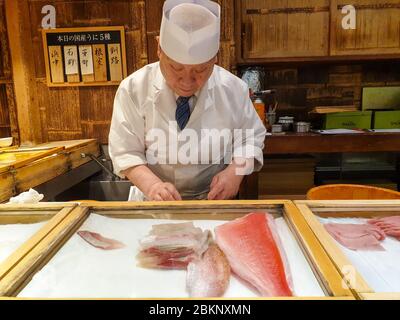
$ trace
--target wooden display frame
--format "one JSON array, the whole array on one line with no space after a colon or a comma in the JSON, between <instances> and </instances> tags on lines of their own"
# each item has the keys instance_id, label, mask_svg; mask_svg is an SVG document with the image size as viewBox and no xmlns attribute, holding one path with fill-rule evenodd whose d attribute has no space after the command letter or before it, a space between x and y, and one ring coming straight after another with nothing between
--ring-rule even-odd
<instances>
[{"instance_id":1,"label":"wooden display frame","mask_svg":"<svg viewBox=\"0 0 400 320\"><path fill-rule=\"evenodd\" d=\"M370 218L378 216L387 216L396 214L400 214L400 200L333 200L311 201L301 201L295 201L295 204L311 229L338 270L356 297L365 300L384 300L391 299L400 300L400 292L391 293L391 292L380 293L374 292L367 282L357 270L339 247L336 242L325 229L321 223L317 220L316 215L325 217L332 216L333 212L335 217L355 217ZM353 283L347 279L346 273L342 270L348 270L348 266L355 270L353 277Z\"/></svg>"},{"instance_id":2,"label":"wooden display frame","mask_svg":"<svg viewBox=\"0 0 400 320\"><path fill-rule=\"evenodd\" d=\"M48 87L75 87L80 86L84 87L93 86L118 86L123 79L127 77L127 62L126 55L125 32L124 26L105 26L103 27L93 27L71 28L42 29L42 36L46 73L46 79ZM80 69L78 75L73 75L67 76L65 73L64 65L62 66L63 70L63 76L64 82L57 83L52 81L52 77L49 54L49 48L47 38L48 34L74 33L91 32L116 32L114 31L120 32L120 53L122 73L122 78L117 81L108 80L106 81L96 81L94 72L92 76L84 80L85 75L81 75ZM106 76L110 77L111 72L107 66ZM74 78L73 82L64 81L69 77ZM105 51L107 56L109 55L108 48ZM109 62L106 58L106 65ZM90 44L95 46L98 44ZM99 44L102 45L106 44Z\"/></svg>"},{"instance_id":3,"label":"wooden display frame","mask_svg":"<svg viewBox=\"0 0 400 320\"><path fill-rule=\"evenodd\" d=\"M41 243L54 228L67 218L70 212L78 205L74 203L40 203L34 205L8 204L4 205L0 205L0 224L26 224L47 221L47 223L39 230L35 233L24 243L5 260L0 265L0 297L4 295L5 286L3 286L5 278L10 279L12 283L19 282L27 270L21 273L11 271L18 266L21 261L32 252L33 249Z\"/></svg>"},{"instance_id":4,"label":"wooden display frame","mask_svg":"<svg viewBox=\"0 0 400 320\"><path fill-rule=\"evenodd\" d=\"M189 220L193 219L202 220L207 219L230 220L253 211L267 210L273 214L282 214L290 227L302 249L306 254L311 267L327 296L312 298L313 299L343 299L350 300L355 299L348 287L342 287L342 278L317 240L293 203L285 200L253 201L216 201L156 202L134 203L81 202L64 220L48 233L47 237L27 255L20 262L0 283L0 293L9 297L15 297L31 279L33 275L45 265L69 239L89 216L92 212L110 217L140 219L138 218ZM294 299L305 299L305 297L295 297Z\"/></svg>"}]
</instances>

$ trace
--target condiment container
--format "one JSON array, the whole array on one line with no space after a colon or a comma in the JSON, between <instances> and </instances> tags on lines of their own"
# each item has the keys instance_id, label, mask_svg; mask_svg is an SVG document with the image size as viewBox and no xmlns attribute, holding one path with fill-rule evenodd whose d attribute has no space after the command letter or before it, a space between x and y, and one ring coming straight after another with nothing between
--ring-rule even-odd
<instances>
[{"instance_id":1,"label":"condiment container","mask_svg":"<svg viewBox=\"0 0 400 320\"><path fill-rule=\"evenodd\" d=\"M300 133L306 133L310 131L310 123L306 122L297 122L294 127L295 128L295 132Z\"/></svg>"},{"instance_id":2,"label":"condiment container","mask_svg":"<svg viewBox=\"0 0 400 320\"><path fill-rule=\"evenodd\" d=\"M294 119L294 117L291 117L288 116L284 117L280 117L278 123L282 125L283 131L292 131L293 127Z\"/></svg>"},{"instance_id":3,"label":"condiment container","mask_svg":"<svg viewBox=\"0 0 400 320\"><path fill-rule=\"evenodd\" d=\"M266 117L265 112L265 105L262 100L261 98L257 97L253 103L253 104L255 108L257 113L264 124L265 124Z\"/></svg>"},{"instance_id":4,"label":"condiment container","mask_svg":"<svg viewBox=\"0 0 400 320\"><path fill-rule=\"evenodd\" d=\"M273 126L272 124L271 132L274 133L282 133L283 129L281 124L274 124Z\"/></svg>"}]
</instances>

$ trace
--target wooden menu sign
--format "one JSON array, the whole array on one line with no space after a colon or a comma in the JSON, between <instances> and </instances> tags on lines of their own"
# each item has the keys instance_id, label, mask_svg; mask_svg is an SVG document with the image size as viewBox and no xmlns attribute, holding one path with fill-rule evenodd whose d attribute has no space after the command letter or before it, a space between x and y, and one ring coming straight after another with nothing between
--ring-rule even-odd
<instances>
[{"instance_id":1,"label":"wooden menu sign","mask_svg":"<svg viewBox=\"0 0 400 320\"><path fill-rule=\"evenodd\" d=\"M72 86L89 86L112 85L119 85L123 78L127 77L127 68L125 46L125 38L124 27L102 27L68 28L46 29L42 31L46 69L47 83L49 87Z\"/></svg>"}]
</instances>

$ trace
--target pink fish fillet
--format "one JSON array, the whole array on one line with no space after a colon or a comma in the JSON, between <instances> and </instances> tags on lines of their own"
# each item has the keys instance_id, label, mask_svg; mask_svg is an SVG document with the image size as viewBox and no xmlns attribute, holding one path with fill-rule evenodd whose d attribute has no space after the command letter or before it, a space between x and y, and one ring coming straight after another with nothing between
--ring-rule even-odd
<instances>
[{"instance_id":1,"label":"pink fish fillet","mask_svg":"<svg viewBox=\"0 0 400 320\"><path fill-rule=\"evenodd\" d=\"M154 225L147 236L140 240L140 245L139 252L136 257L139 266L145 268L168 269L186 269L188 263L200 257L207 250L211 236L208 230L204 231L196 227L190 222L188 223L166 224Z\"/></svg>"},{"instance_id":2,"label":"pink fish fillet","mask_svg":"<svg viewBox=\"0 0 400 320\"><path fill-rule=\"evenodd\" d=\"M189 263L187 269L187 274L186 283L188 292L191 297L219 297L223 296L229 284L230 274L230 265L224 254L216 244L210 244L207 250L200 259L197 259Z\"/></svg>"},{"instance_id":3,"label":"pink fish fillet","mask_svg":"<svg viewBox=\"0 0 400 320\"><path fill-rule=\"evenodd\" d=\"M341 244L346 247L352 250L365 250L380 251L384 251L384 249L379 242L385 239L385 235L383 231L379 228L375 226L367 224L347 224L329 223L324 225L325 228L332 237Z\"/></svg>"},{"instance_id":4,"label":"pink fish fillet","mask_svg":"<svg viewBox=\"0 0 400 320\"><path fill-rule=\"evenodd\" d=\"M273 217L271 215L263 213L252 213L246 216L224 224L215 228L216 240L217 244L225 254L229 262L234 273L257 289L263 296L292 296L292 292L289 285L291 277L288 265L285 265L285 258L283 249L280 244L280 240L276 230Z\"/></svg>"},{"instance_id":5,"label":"pink fish fillet","mask_svg":"<svg viewBox=\"0 0 400 320\"><path fill-rule=\"evenodd\" d=\"M375 219L369 220L368 223L376 226L383 230L383 231L387 236L391 236L397 238L400 242L400 216L388 216L390 217L386 217Z\"/></svg>"},{"instance_id":6,"label":"pink fish fillet","mask_svg":"<svg viewBox=\"0 0 400 320\"><path fill-rule=\"evenodd\" d=\"M98 233L96 233L88 231L78 231L77 234L83 238L81 239L83 239L91 245L97 248L105 250L114 250L119 249L125 247L125 246L126 245L121 242L116 240L103 237L103 236Z\"/></svg>"}]
</instances>

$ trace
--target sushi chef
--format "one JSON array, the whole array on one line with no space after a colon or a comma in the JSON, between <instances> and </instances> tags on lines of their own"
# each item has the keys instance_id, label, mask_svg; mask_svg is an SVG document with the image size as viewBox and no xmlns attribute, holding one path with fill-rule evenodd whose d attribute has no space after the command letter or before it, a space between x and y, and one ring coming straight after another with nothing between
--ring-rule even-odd
<instances>
[{"instance_id":1,"label":"sushi chef","mask_svg":"<svg viewBox=\"0 0 400 320\"><path fill-rule=\"evenodd\" d=\"M203 0L184 1L180 0L168 0L164 3L158 50L159 62L147 65L123 80L116 94L109 138L109 150L116 174L131 181L134 187L132 194L134 200L170 201L192 199L226 200L236 196L244 176L260 169L263 163L263 149L266 130L253 107L246 84L228 71L216 65L220 42L220 6L213 1Z\"/></svg>"}]
</instances>

